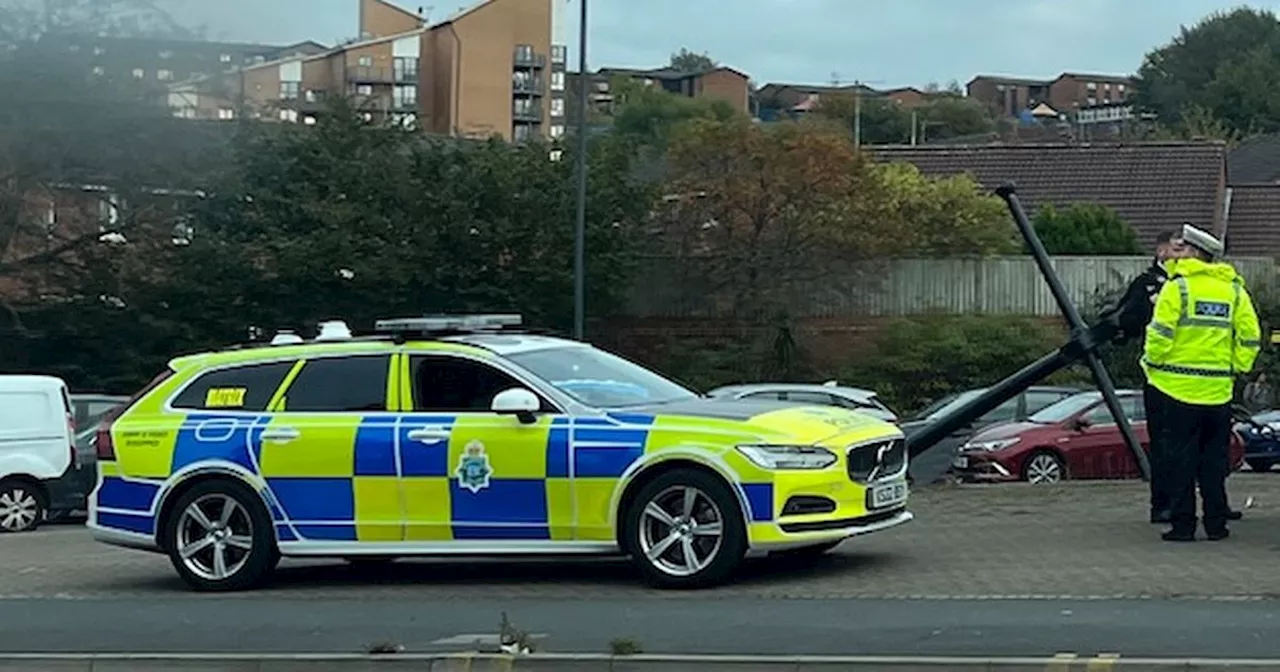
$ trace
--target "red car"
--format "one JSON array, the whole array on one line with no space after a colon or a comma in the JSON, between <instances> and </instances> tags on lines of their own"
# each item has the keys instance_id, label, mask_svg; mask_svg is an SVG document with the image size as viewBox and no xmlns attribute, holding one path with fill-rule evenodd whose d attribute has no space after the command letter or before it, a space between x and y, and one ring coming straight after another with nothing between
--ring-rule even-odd
<instances>
[{"instance_id":1,"label":"red car","mask_svg":"<svg viewBox=\"0 0 1280 672\"><path fill-rule=\"evenodd\" d=\"M993 425L975 434L957 450L952 462L952 472L965 481L1027 481L1033 483L1053 483L1065 479L1113 479L1138 478L1140 474L1100 393L1095 391L1074 395L1041 410L1024 421ZM1118 393L1122 408L1143 448L1149 449L1145 414L1141 391L1123 390ZM1239 468L1244 459L1244 442L1234 430L1231 435L1230 454L1233 470Z\"/></svg>"}]
</instances>

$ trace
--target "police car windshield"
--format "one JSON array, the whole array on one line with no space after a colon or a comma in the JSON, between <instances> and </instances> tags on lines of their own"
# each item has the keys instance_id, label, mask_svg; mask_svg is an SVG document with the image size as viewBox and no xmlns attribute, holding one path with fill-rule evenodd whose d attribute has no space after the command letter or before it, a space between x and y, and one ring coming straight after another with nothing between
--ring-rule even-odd
<instances>
[{"instance_id":1,"label":"police car windshield","mask_svg":"<svg viewBox=\"0 0 1280 672\"><path fill-rule=\"evenodd\" d=\"M620 408L630 406L667 403L697 398L697 394L651 371L620 357L592 348L573 347L538 350L510 355L509 360L522 367L583 404L599 408Z\"/></svg>"},{"instance_id":2,"label":"police car windshield","mask_svg":"<svg viewBox=\"0 0 1280 672\"><path fill-rule=\"evenodd\" d=\"M1064 421L1079 412L1095 404L1102 396L1097 392L1088 392L1068 397L1033 414L1027 419L1031 422L1041 424L1055 424Z\"/></svg>"}]
</instances>

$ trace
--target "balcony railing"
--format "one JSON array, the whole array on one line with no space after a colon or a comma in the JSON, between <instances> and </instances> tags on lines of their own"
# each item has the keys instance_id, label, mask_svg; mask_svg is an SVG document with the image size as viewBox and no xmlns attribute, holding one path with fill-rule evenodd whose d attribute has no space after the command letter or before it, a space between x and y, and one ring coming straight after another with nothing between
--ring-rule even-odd
<instances>
[{"instance_id":1,"label":"balcony railing","mask_svg":"<svg viewBox=\"0 0 1280 672\"><path fill-rule=\"evenodd\" d=\"M515 121L528 122L541 122L543 115L542 106L514 106L512 114Z\"/></svg>"},{"instance_id":2,"label":"balcony railing","mask_svg":"<svg viewBox=\"0 0 1280 672\"><path fill-rule=\"evenodd\" d=\"M531 95L542 95L545 90L543 81L539 78L525 79L517 78L513 80L513 92L520 94Z\"/></svg>"},{"instance_id":3,"label":"balcony railing","mask_svg":"<svg viewBox=\"0 0 1280 672\"><path fill-rule=\"evenodd\" d=\"M514 54L514 63L516 67L541 69L546 67L546 56L517 50Z\"/></svg>"}]
</instances>

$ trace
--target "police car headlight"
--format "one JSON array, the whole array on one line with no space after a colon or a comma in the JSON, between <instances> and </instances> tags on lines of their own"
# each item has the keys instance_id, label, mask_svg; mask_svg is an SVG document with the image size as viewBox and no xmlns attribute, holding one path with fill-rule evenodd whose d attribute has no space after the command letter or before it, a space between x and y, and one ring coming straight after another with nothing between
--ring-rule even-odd
<instances>
[{"instance_id":1,"label":"police car headlight","mask_svg":"<svg viewBox=\"0 0 1280 672\"><path fill-rule=\"evenodd\" d=\"M964 450L985 451L992 452L1004 449L1014 445L1020 441L1020 437L1014 437L1006 439L976 442L969 442L964 445Z\"/></svg>"},{"instance_id":2,"label":"police car headlight","mask_svg":"<svg viewBox=\"0 0 1280 672\"><path fill-rule=\"evenodd\" d=\"M749 444L737 446L737 450L755 464L766 469L785 470L783 469L812 470L826 469L836 463L838 457L832 452L823 448L812 446L778 445L765 445Z\"/></svg>"}]
</instances>

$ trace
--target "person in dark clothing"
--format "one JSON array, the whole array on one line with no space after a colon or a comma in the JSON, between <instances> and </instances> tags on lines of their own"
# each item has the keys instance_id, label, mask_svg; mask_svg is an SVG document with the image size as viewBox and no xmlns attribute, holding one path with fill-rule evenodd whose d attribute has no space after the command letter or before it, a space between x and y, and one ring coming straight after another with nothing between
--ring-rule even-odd
<instances>
[{"instance_id":1,"label":"person in dark clothing","mask_svg":"<svg viewBox=\"0 0 1280 672\"><path fill-rule=\"evenodd\" d=\"M1121 299L1101 316L1102 321L1112 322L1116 330L1114 342L1122 344L1135 339L1141 340L1153 314L1155 300L1169 276L1164 263L1184 253L1177 233L1169 231L1159 234L1154 258L1150 267L1132 281ZM1152 393L1149 383L1145 383L1143 396L1149 439L1148 457L1151 468L1150 493L1150 520L1153 524L1170 522L1170 499L1164 486L1167 481L1167 462L1161 441L1157 440L1161 433L1164 409L1159 402L1163 395Z\"/></svg>"}]
</instances>

